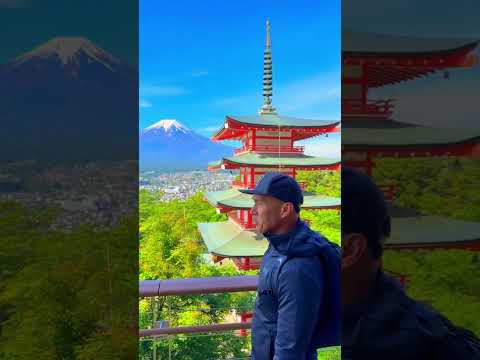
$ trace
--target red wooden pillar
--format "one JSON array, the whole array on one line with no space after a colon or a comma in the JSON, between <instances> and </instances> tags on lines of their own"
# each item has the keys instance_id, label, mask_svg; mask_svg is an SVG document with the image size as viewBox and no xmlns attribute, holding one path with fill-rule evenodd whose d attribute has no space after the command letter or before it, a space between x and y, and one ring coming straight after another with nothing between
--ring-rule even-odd
<instances>
[{"instance_id":1,"label":"red wooden pillar","mask_svg":"<svg viewBox=\"0 0 480 360\"><path fill-rule=\"evenodd\" d=\"M246 323L249 318L250 320L253 316L254 315L250 312L245 312L240 314L241 322L242 323ZM240 336L246 336L247 334L246 329L240 329Z\"/></svg>"},{"instance_id":2,"label":"red wooden pillar","mask_svg":"<svg viewBox=\"0 0 480 360\"><path fill-rule=\"evenodd\" d=\"M253 129L252 132L252 151L255 151L256 149L256 129Z\"/></svg>"},{"instance_id":3,"label":"red wooden pillar","mask_svg":"<svg viewBox=\"0 0 480 360\"><path fill-rule=\"evenodd\" d=\"M255 186L255 180L254 167L251 167L250 170L250 177L251 175L250 182L250 188L254 188Z\"/></svg>"},{"instance_id":4,"label":"red wooden pillar","mask_svg":"<svg viewBox=\"0 0 480 360\"><path fill-rule=\"evenodd\" d=\"M367 151L367 161L366 172L369 177L372 178L373 172L373 164L372 157L371 153Z\"/></svg>"},{"instance_id":5,"label":"red wooden pillar","mask_svg":"<svg viewBox=\"0 0 480 360\"><path fill-rule=\"evenodd\" d=\"M362 111L363 113L367 112L367 103L368 85L367 64L362 64L362 75L361 85L362 87L361 92L362 90L361 99L361 105Z\"/></svg>"}]
</instances>

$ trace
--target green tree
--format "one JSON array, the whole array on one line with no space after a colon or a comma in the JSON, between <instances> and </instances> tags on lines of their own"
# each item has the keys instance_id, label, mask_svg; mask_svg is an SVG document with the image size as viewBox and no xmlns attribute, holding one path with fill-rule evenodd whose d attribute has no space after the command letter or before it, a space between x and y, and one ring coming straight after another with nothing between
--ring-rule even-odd
<instances>
[{"instance_id":1,"label":"green tree","mask_svg":"<svg viewBox=\"0 0 480 360\"><path fill-rule=\"evenodd\" d=\"M403 159L382 159L377 161L374 176L377 183L390 184L394 185L396 190L394 205L414 209L422 215L434 215L476 222L480 222L480 196L477 185L480 181L480 164L476 159L443 157L445 158ZM448 249L450 250L420 251L396 251L390 250L385 252L384 265L387 270L407 275L409 281L407 290L410 295L429 304L444 314L456 324L467 327L480 335L480 320L473 315L480 311L480 265L478 253L469 251Z\"/></svg>"},{"instance_id":2,"label":"green tree","mask_svg":"<svg viewBox=\"0 0 480 360\"><path fill-rule=\"evenodd\" d=\"M5 310L1 324L0 359L95 359L99 357L110 359L128 359L134 356L136 345L135 335L137 314L135 309L136 299L131 296L137 292L135 263L137 258L137 246L133 240L137 233L135 229L136 218L127 218L111 230L99 231L89 226L82 226L69 233L46 230L56 211L47 210L40 212L25 207L17 203L0 204L2 231L1 241L2 271L0 282L0 308Z\"/></svg>"},{"instance_id":3,"label":"green tree","mask_svg":"<svg viewBox=\"0 0 480 360\"><path fill-rule=\"evenodd\" d=\"M199 193L184 201L176 200L162 202L152 194L143 192L140 199L140 279L158 279L219 276L231 276L245 273L236 269L233 265L216 266L207 262L203 255L207 252L197 228L199 222L221 221L226 219L225 215L219 215L203 198L203 194ZM141 328L151 327L155 321L168 320L171 326L196 325L222 322L226 320L232 309L243 310L250 310L253 305L254 293L228 293L193 296L172 296L155 299L141 299L139 307ZM140 358L148 358L155 350L159 358L166 359L170 350L173 358L190 359L239 357L244 355L249 346L248 337L240 337L229 334L218 334L214 335L202 334L205 336L181 335L169 339L143 340L140 344Z\"/></svg>"}]
</instances>

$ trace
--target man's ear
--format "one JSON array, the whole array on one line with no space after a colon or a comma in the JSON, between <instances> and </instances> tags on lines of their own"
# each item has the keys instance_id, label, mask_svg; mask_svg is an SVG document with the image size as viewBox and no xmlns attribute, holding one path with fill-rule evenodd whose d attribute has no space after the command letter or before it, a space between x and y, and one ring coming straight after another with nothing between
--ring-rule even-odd
<instances>
[{"instance_id":1,"label":"man's ear","mask_svg":"<svg viewBox=\"0 0 480 360\"><path fill-rule=\"evenodd\" d=\"M280 214L282 218L286 218L293 212L295 212L294 206L293 204L289 202L284 202L286 203L281 204L281 207Z\"/></svg>"},{"instance_id":2,"label":"man's ear","mask_svg":"<svg viewBox=\"0 0 480 360\"><path fill-rule=\"evenodd\" d=\"M357 233L353 233L342 236L342 268L348 268L354 265L365 255L368 250L368 242L366 238L363 234Z\"/></svg>"}]
</instances>

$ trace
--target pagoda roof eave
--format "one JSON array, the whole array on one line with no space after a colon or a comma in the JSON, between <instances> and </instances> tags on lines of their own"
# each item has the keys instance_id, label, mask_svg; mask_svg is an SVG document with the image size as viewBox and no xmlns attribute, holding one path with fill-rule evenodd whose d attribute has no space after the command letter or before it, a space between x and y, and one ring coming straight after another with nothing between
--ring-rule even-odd
<instances>
[{"instance_id":1,"label":"pagoda roof eave","mask_svg":"<svg viewBox=\"0 0 480 360\"><path fill-rule=\"evenodd\" d=\"M225 120L230 120L240 124L264 127L268 127L276 129L281 128L294 128L299 129L318 128L327 129L331 127L335 127L340 124L340 120L319 120L298 118L279 115L264 115L242 116L227 115Z\"/></svg>"},{"instance_id":2,"label":"pagoda roof eave","mask_svg":"<svg viewBox=\"0 0 480 360\"><path fill-rule=\"evenodd\" d=\"M241 138L248 130L255 129L269 131L278 131L278 129L294 129L296 133L305 133L304 136L299 136L299 138L306 138L317 135L332 132L337 132L340 120L318 120L304 119L275 115L257 115L255 116L226 116L224 126L211 136L211 140L217 141Z\"/></svg>"},{"instance_id":3,"label":"pagoda roof eave","mask_svg":"<svg viewBox=\"0 0 480 360\"><path fill-rule=\"evenodd\" d=\"M446 54L469 51L476 47L480 41L480 39L468 38L459 38L421 37L400 35L360 32L353 31L345 29L342 33L342 54L345 56L374 57L383 56L390 56L394 57L407 56Z\"/></svg>"},{"instance_id":4,"label":"pagoda roof eave","mask_svg":"<svg viewBox=\"0 0 480 360\"><path fill-rule=\"evenodd\" d=\"M464 67L472 67L479 59L473 51L480 41L479 39L439 38L425 38L410 36L401 36L393 35L360 33L345 31L342 35L342 65L364 66L367 82L369 88L376 88L422 77L433 73L451 68Z\"/></svg>"},{"instance_id":5,"label":"pagoda roof eave","mask_svg":"<svg viewBox=\"0 0 480 360\"><path fill-rule=\"evenodd\" d=\"M421 246L450 246L462 244L470 244L480 241L480 223L447 218L439 216L419 216L397 217L392 217L392 235L385 243L386 247L410 247Z\"/></svg>"},{"instance_id":6,"label":"pagoda roof eave","mask_svg":"<svg viewBox=\"0 0 480 360\"><path fill-rule=\"evenodd\" d=\"M349 126L344 127L348 130L342 133L342 146L351 147L366 147L379 149L392 147L403 148L421 148L450 145L459 145L478 142L480 139L480 129L459 129L435 128L386 120L376 120L377 123L360 120L351 120Z\"/></svg>"},{"instance_id":7,"label":"pagoda roof eave","mask_svg":"<svg viewBox=\"0 0 480 360\"><path fill-rule=\"evenodd\" d=\"M210 192L205 194L205 198L212 206L225 209L225 210L250 209L253 207L254 203L252 199L252 195L242 193L236 189L230 189L222 191ZM341 198L331 197L304 192L304 202L301 207L305 209L340 209L341 205Z\"/></svg>"},{"instance_id":8,"label":"pagoda roof eave","mask_svg":"<svg viewBox=\"0 0 480 360\"><path fill-rule=\"evenodd\" d=\"M241 166L258 167L285 167L308 168L316 168L323 169L334 168L340 165L340 158L324 158L309 156L301 154L282 154L278 157L277 154L260 154L253 152L247 152L236 156L226 157L219 161L208 163L209 168L223 168L236 168Z\"/></svg>"},{"instance_id":9,"label":"pagoda roof eave","mask_svg":"<svg viewBox=\"0 0 480 360\"><path fill-rule=\"evenodd\" d=\"M209 252L216 255L226 257L259 257L263 256L268 247L268 242L263 235L255 231L242 229L236 224L229 220L229 221L209 223L202 223L198 224L198 228L205 244Z\"/></svg>"}]
</instances>

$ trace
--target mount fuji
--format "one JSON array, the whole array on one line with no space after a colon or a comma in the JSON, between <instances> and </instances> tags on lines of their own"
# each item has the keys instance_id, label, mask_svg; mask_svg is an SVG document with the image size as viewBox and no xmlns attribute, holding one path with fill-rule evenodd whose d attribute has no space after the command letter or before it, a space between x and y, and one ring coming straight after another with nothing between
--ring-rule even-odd
<instances>
[{"instance_id":1,"label":"mount fuji","mask_svg":"<svg viewBox=\"0 0 480 360\"><path fill-rule=\"evenodd\" d=\"M209 139L196 133L176 120L172 119L165 119L159 121L143 130L140 135L140 168L143 170L157 170L161 169L170 170L206 170L208 162L217 160L224 156L231 156L235 148L214 142Z\"/></svg>"},{"instance_id":2,"label":"mount fuji","mask_svg":"<svg viewBox=\"0 0 480 360\"><path fill-rule=\"evenodd\" d=\"M138 152L138 139L134 135L138 130L138 104L133 100L138 98L138 72L129 65L87 39L80 37L58 37L50 40L0 66L0 107L2 111L2 129L0 133L1 155L2 159L95 160L136 159Z\"/></svg>"}]
</instances>

